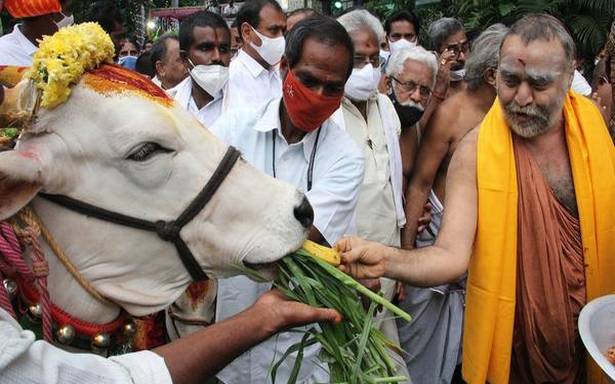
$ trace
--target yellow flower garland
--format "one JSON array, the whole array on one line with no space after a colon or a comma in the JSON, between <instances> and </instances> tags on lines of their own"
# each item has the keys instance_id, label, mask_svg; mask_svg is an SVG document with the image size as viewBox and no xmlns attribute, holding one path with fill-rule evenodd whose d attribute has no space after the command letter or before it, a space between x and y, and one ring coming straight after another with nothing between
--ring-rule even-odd
<instances>
[{"instance_id":1,"label":"yellow flower garland","mask_svg":"<svg viewBox=\"0 0 615 384\"><path fill-rule=\"evenodd\" d=\"M60 29L53 36L45 36L40 43L38 50L35 54L32 68L24 75L33 81L37 89L42 90L41 107L51 109L61 104L67 100L71 92L70 86L76 84L85 72L95 68L103 63L112 63L114 54L114 45L110 38L97 23L84 23Z\"/></svg>"}]
</instances>

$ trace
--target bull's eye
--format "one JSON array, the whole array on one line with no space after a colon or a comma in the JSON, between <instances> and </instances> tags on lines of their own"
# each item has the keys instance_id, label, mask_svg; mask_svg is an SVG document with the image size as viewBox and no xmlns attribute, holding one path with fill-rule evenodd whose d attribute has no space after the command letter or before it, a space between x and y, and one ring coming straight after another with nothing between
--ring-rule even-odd
<instances>
[{"instance_id":1,"label":"bull's eye","mask_svg":"<svg viewBox=\"0 0 615 384\"><path fill-rule=\"evenodd\" d=\"M171 150L163 147L158 144L154 142L148 142L139 146L132 152L128 155L127 159L134 161L141 162L145 161L158 154L171 152Z\"/></svg>"}]
</instances>

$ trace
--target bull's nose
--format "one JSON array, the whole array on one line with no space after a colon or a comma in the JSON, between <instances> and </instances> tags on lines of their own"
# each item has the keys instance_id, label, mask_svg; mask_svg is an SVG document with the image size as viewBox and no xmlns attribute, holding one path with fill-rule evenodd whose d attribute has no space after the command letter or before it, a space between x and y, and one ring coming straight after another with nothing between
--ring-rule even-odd
<instances>
[{"instance_id":1,"label":"bull's nose","mask_svg":"<svg viewBox=\"0 0 615 384\"><path fill-rule=\"evenodd\" d=\"M295 206L293 212L296 219L300 222L303 227L308 228L312 225L314 216L313 210L309 202L305 196L304 196L301 202L298 206Z\"/></svg>"}]
</instances>

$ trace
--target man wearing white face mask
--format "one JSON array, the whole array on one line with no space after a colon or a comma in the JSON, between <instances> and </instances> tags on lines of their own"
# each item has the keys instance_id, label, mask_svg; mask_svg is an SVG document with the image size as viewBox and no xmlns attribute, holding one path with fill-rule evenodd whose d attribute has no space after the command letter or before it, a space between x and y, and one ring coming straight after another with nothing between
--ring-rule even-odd
<instances>
[{"instance_id":1,"label":"man wearing white face mask","mask_svg":"<svg viewBox=\"0 0 615 384\"><path fill-rule=\"evenodd\" d=\"M345 128L364 155L365 172L359 195L356 211L357 232L361 237L396 247L400 247L400 231L406 222L402 200L402 163L399 143L400 123L392 103L385 95L377 93L381 74L380 59L379 55L380 37L385 35L379 20L366 10L358 9L341 16L337 19L347 31L354 45L354 65L352 73L345 86L345 96L342 102L341 112ZM398 333L394 318L388 311L381 311L376 317L376 322L386 335L394 341L398 341ZM395 280L381 279L380 283L382 291L387 299L391 300L395 292ZM401 362L399 374L409 377L401 356L393 354L393 358Z\"/></svg>"},{"instance_id":2,"label":"man wearing white face mask","mask_svg":"<svg viewBox=\"0 0 615 384\"><path fill-rule=\"evenodd\" d=\"M384 25L390 53L393 54L397 51L404 48L410 48L418 45L418 38L420 27L418 18L411 11L401 11L387 18Z\"/></svg>"},{"instance_id":3,"label":"man wearing white face mask","mask_svg":"<svg viewBox=\"0 0 615 384\"><path fill-rule=\"evenodd\" d=\"M180 26L179 33L180 55L189 73L188 77L178 84L173 91L175 100L183 107L195 115L204 126L211 127L222 113L225 108L225 102L227 95L226 85L228 78L228 68L231 56L230 43L230 30L222 17L208 11L203 11L194 14L183 20Z\"/></svg>"},{"instance_id":4,"label":"man wearing white face mask","mask_svg":"<svg viewBox=\"0 0 615 384\"><path fill-rule=\"evenodd\" d=\"M62 28L73 24L74 19L70 9L71 0L55 0L29 1L7 0L3 4L11 16L16 19L21 19L20 23L15 26L12 32L0 38L0 65L31 66L33 53L38 49L38 41L45 35L51 35Z\"/></svg>"},{"instance_id":5,"label":"man wearing white face mask","mask_svg":"<svg viewBox=\"0 0 615 384\"><path fill-rule=\"evenodd\" d=\"M286 16L279 4L274 0L254 0L245 2L239 11L236 22L244 44L229 67L229 94L228 107L232 109L243 108L256 108L271 99L281 96L282 90L282 82L278 65L284 52L285 44L284 34L286 30Z\"/></svg>"}]
</instances>

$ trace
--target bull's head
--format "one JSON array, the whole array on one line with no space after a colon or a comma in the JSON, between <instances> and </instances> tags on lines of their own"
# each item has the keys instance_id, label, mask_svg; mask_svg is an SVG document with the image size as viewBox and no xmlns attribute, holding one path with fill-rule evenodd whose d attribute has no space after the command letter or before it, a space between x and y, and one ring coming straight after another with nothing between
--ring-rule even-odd
<instances>
[{"instance_id":1,"label":"bull's head","mask_svg":"<svg viewBox=\"0 0 615 384\"><path fill-rule=\"evenodd\" d=\"M39 108L32 120L31 109L36 107L38 92L27 79L8 92L2 111L23 116L27 124L14 150L0 152L0 219L6 219L30 202L84 277L91 281L100 293L138 315L162 308L176 298L190 281L189 276L177 257L175 246L159 239L156 234L112 224L76 213L37 197L38 191L68 196L113 211L151 221L175 219L202 189L228 148L209 132L193 117L174 103L165 93L140 75L113 65L104 65L83 75L66 102L52 109ZM291 186L263 174L240 159L207 206L181 230L181 235L203 269L211 277L238 274L237 266L245 262L253 264L269 263L298 248L306 236L306 220L296 208L305 204L304 196ZM55 280L52 272L49 286L63 286L64 282Z\"/></svg>"}]
</instances>

